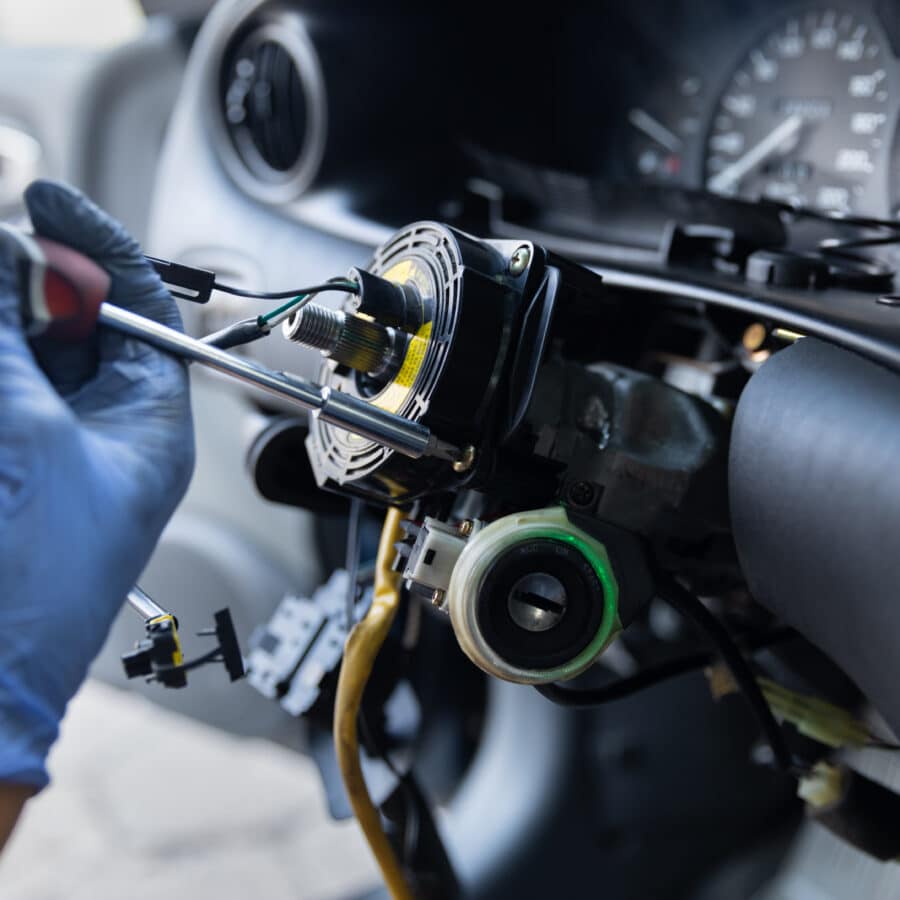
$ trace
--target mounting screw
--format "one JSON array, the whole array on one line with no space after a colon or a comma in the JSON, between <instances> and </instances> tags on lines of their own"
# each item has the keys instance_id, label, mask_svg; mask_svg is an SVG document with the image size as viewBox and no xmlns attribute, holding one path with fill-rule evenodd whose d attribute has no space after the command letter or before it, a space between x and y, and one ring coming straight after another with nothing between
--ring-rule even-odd
<instances>
[{"instance_id":1,"label":"mounting screw","mask_svg":"<svg viewBox=\"0 0 900 900\"><path fill-rule=\"evenodd\" d=\"M568 500L571 505L582 508L590 506L594 501L596 493L593 485L586 481L579 481L571 484L568 488L566 494Z\"/></svg>"},{"instance_id":2,"label":"mounting screw","mask_svg":"<svg viewBox=\"0 0 900 900\"><path fill-rule=\"evenodd\" d=\"M510 274L516 277L520 276L527 268L531 259L531 248L527 245L520 245L513 253L510 258L508 270Z\"/></svg>"},{"instance_id":3,"label":"mounting screw","mask_svg":"<svg viewBox=\"0 0 900 900\"><path fill-rule=\"evenodd\" d=\"M469 470L472 466L475 460L476 451L473 445L468 445L463 448L459 459L452 463L452 467L455 472L459 473L463 473Z\"/></svg>"},{"instance_id":4,"label":"mounting screw","mask_svg":"<svg viewBox=\"0 0 900 900\"><path fill-rule=\"evenodd\" d=\"M467 537L471 535L474 529L474 522L470 519L466 519L459 523L458 530L459 535L463 537Z\"/></svg>"},{"instance_id":5,"label":"mounting screw","mask_svg":"<svg viewBox=\"0 0 900 900\"><path fill-rule=\"evenodd\" d=\"M441 589L435 589L431 596L431 601L432 605L438 608L442 606L444 601L445 591Z\"/></svg>"}]
</instances>

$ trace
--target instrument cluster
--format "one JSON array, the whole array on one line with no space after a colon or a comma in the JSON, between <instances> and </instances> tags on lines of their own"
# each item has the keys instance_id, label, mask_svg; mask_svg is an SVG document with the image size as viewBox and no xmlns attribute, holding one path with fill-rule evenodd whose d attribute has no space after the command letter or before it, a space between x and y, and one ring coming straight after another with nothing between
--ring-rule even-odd
<instances>
[{"instance_id":1,"label":"instrument cluster","mask_svg":"<svg viewBox=\"0 0 900 900\"><path fill-rule=\"evenodd\" d=\"M765 198L823 209L883 216L897 213L900 187L895 176L899 152L895 135L900 105L900 62L895 51L894 16L892 4L841 6L818 3L786 8L771 4L738 13L728 22L714 19L707 26L686 31L682 42L669 42L653 73L639 82L620 112L627 176L641 181L706 189L715 193L749 199ZM646 42L663 46L662 36L645 22Z\"/></svg>"}]
</instances>

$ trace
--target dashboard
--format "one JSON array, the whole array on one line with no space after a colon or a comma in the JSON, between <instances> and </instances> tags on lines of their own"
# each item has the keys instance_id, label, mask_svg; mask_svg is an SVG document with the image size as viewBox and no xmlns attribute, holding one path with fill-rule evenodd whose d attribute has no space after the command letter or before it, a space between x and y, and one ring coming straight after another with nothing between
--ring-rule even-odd
<instances>
[{"instance_id":1,"label":"dashboard","mask_svg":"<svg viewBox=\"0 0 900 900\"><path fill-rule=\"evenodd\" d=\"M619 174L646 181L680 185L748 199L767 198L816 208L883 216L896 214L897 114L898 108L897 11L893 3L837 5L816 3L796 5L760 4L729 8L733 15L719 19L724 6L703 8L709 22L672 42L641 13L644 29L637 28L656 63L648 78L637 77L620 133L626 161ZM701 11L681 8L683 22Z\"/></svg>"},{"instance_id":2,"label":"dashboard","mask_svg":"<svg viewBox=\"0 0 900 900\"><path fill-rule=\"evenodd\" d=\"M900 6L886 0L784 4L775 0L642 0L633 4L560 2L555 16L460 4L456 16L441 17L384 4L347 2L338 10L321 0L223 0L212 9L195 42L160 166L150 249L153 253L225 273L231 281L273 289L351 265L407 222L433 218L483 236L527 236L578 259L602 262L624 245L654 252L677 192L702 190L749 199L760 197L871 216L894 216L900 206ZM252 305L229 301L212 310L186 310L186 325L198 334L215 330L236 315L252 315ZM269 365L299 364L284 348L257 351ZM312 353L305 374L313 375L318 361Z\"/></svg>"},{"instance_id":3,"label":"dashboard","mask_svg":"<svg viewBox=\"0 0 900 900\"><path fill-rule=\"evenodd\" d=\"M695 0L645 0L639 3L560 4L558 17L509 14L464 3L450 20L376 4L343 3L339 13L321 1L237 0L216 5L193 54L194 112L181 130L198 146L209 147L214 166L228 177L220 184L275 214L374 244L390 230L412 219L434 217L487 233L491 225L482 217L486 184L541 206L562 207L553 228L585 231L585 219L598 218L583 202L601 183L630 189L648 185L704 190L749 199L761 197L833 210L886 217L900 208L900 146L896 134L900 96L900 10L888 0L787 4L771 0L739 0L710 4Z\"/></svg>"},{"instance_id":4,"label":"dashboard","mask_svg":"<svg viewBox=\"0 0 900 900\"><path fill-rule=\"evenodd\" d=\"M529 238L575 258L596 263L600 246L640 244L646 222L622 212L631 203L665 214L665 194L700 190L751 199L762 196L872 216L894 216L900 205L900 57L900 4L881 0L789 5L773 0L643 0L581 4L563 0L547 8L497 9L462 1L450 13L412 12L400 4L311 0L220 0L207 18L194 44L160 166L147 251L217 272L225 282L270 292L350 270L399 227L416 220L437 219L480 236ZM679 753L667 749L665 759L680 771L648 792L657 801L680 782L687 795L673 799L666 826L648 823L630 876L633 896L656 896L652 882L686 866L672 834L699 809L723 807L692 844L717 857L739 827L748 838L772 810L767 796L742 774L743 793L737 800L715 781L713 759L737 766L739 753L704 750L703 779L684 779ZM512 845L533 816L502 803L488 818L473 799L462 833L472 837L462 856L486 871L496 865L497 849L473 823L490 820L492 833ZM548 743L545 753L510 767L508 747L494 770L482 767L487 783L521 782L506 793L523 804L546 783L552 765L573 773L567 755ZM287 342L249 344L246 353L271 367L317 378L322 355ZM252 301L221 297L207 307L185 306L185 328L200 335L259 312ZM230 482L244 481L243 444L211 423L199 471L218 466ZM537 724L522 717L549 714L544 707L525 708L520 695L510 697L504 734L565 738L563 717ZM624 820L642 809L617 774L596 787L596 808L619 802ZM669 704L634 719L650 729L681 705ZM895 313L874 300L859 309L880 324ZM585 864L596 870L594 831L584 829ZM240 410L252 425L261 408L242 395ZM825 292L807 298L821 313L834 298ZM493 797L483 786L465 791L464 798ZM207 409L213 388L198 377ZM613 717L596 731L616 736ZM690 739L713 726L690 724ZM719 736L732 741L736 731L726 726ZM258 510L260 523L268 523L268 507ZM683 725L672 721L667 742Z\"/></svg>"}]
</instances>

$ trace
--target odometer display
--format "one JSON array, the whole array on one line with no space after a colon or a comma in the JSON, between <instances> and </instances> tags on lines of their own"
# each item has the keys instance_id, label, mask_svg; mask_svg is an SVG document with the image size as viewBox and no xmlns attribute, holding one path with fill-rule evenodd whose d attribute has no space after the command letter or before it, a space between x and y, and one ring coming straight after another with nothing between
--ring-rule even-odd
<instances>
[{"instance_id":1,"label":"odometer display","mask_svg":"<svg viewBox=\"0 0 900 900\"><path fill-rule=\"evenodd\" d=\"M749 52L735 72L714 113L706 150L705 182L712 192L754 199L764 197L834 210L854 211L884 151L888 93L882 47L868 25L851 14L828 9L792 16Z\"/></svg>"}]
</instances>

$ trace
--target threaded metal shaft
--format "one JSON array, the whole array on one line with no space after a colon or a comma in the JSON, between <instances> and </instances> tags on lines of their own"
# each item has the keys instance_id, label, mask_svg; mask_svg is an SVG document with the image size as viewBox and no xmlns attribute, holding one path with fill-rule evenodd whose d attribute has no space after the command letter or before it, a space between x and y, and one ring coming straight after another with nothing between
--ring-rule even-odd
<instances>
[{"instance_id":1,"label":"threaded metal shaft","mask_svg":"<svg viewBox=\"0 0 900 900\"><path fill-rule=\"evenodd\" d=\"M344 325L345 313L315 304L308 304L284 321L283 334L289 339L330 353L338 343Z\"/></svg>"},{"instance_id":2,"label":"threaded metal shaft","mask_svg":"<svg viewBox=\"0 0 900 900\"><path fill-rule=\"evenodd\" d=\"M394 340L391 331L378 323L363 317L328 308L310 303L284 322L283 334L292 340L321 350L326 355L359 371L370 373L379 373L391 357Z\"/></svg>"}]
</instances>

